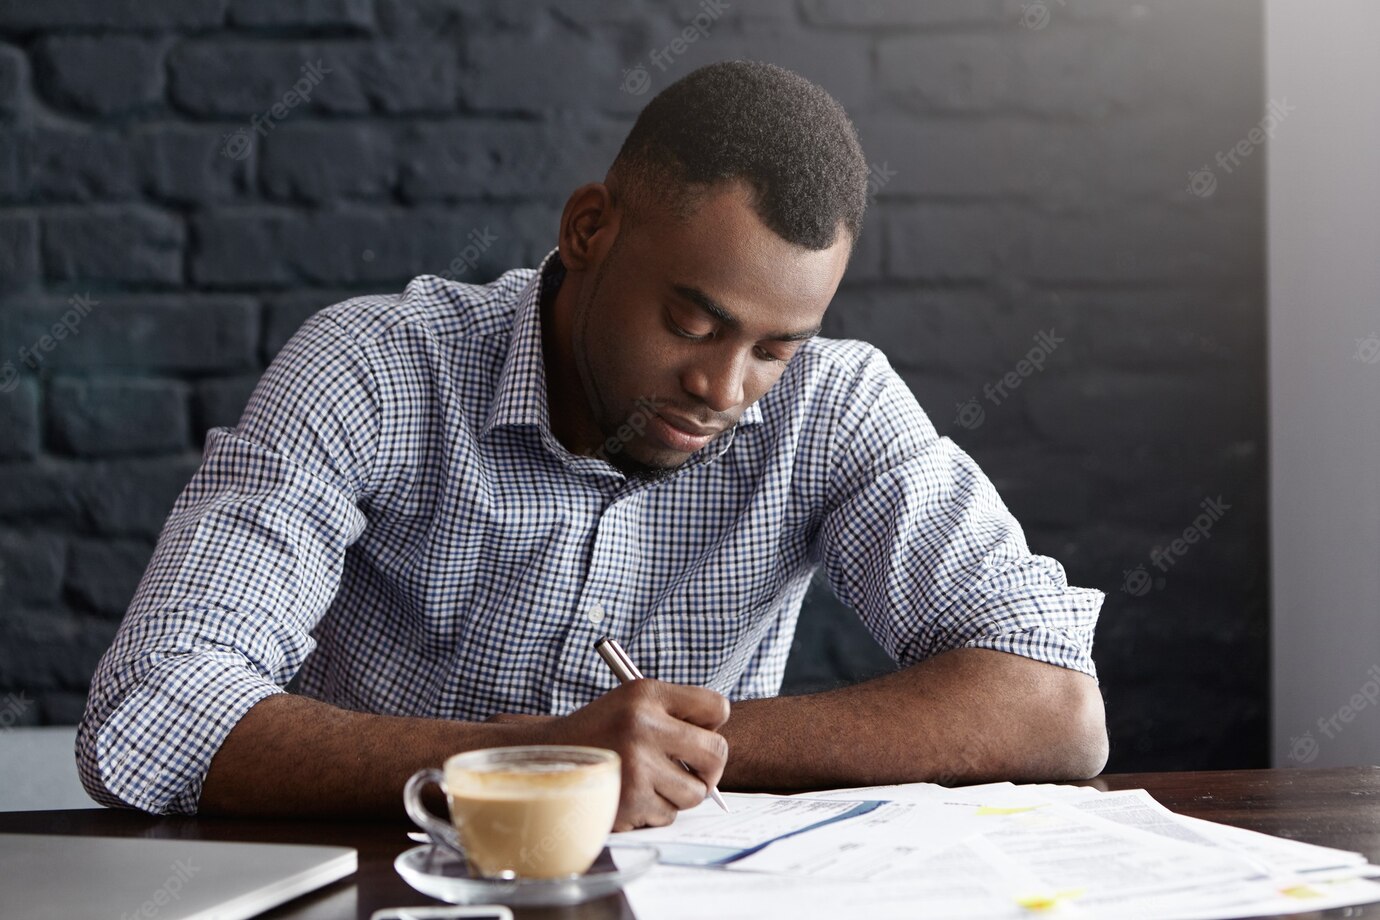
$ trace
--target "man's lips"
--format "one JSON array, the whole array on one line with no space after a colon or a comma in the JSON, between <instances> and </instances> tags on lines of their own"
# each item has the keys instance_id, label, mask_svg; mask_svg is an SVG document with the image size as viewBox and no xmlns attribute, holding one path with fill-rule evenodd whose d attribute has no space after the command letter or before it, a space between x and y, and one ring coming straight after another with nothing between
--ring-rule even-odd
<instances>
[{"instance_id":1,"label":"man's lips","mask_svg":"<svg viewBox=\"0 0 1380 920\"><path fill-rule=\"evenodd\" d=\"M663 419L681 431L691 436L713 436L725 429L701 425L674 414L658 413Z\"/></svg>"},{"instance_id":2,"label":"man's lips","mask_svg":"<svg viewBox=\"0 0 1380 920\"><path fill-rule=\"evenodd\" d=\"M650 418L649 432L666 447L683 453L692 453L703 447L721 433L723 429L707 428L673 415L658 413Z\"/></svg>"}]
</instances>

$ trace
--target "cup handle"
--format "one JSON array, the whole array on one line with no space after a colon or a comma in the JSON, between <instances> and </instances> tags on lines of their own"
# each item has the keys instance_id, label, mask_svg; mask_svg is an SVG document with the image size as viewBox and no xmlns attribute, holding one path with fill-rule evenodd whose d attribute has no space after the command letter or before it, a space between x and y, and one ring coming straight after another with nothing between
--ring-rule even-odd
<instances>
[{"instance_id":1,"label":"cup handle","mask_svg":"<svg viewBox=\"0 0 1380 920\"><path fill-rule=\"evenodd\" d=\"M442 821L433 815L423 804L420 797L424 787L430 783L443 787L444 774L440 769L428 768L419 771L411 776L405 786L403 795L406 811L413 822L426 833L433 843L448 848L464 858L465 855L454 827L450 823Z\"/></svg>"}]
</instances>

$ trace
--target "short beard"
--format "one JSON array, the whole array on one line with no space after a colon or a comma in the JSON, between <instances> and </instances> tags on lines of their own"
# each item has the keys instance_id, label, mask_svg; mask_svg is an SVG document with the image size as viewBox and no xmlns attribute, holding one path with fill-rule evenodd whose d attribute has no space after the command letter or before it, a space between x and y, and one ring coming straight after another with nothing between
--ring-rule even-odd
<instances>
[{"instance_id":1,"label":"short beard","mask_svg":"<svg viewBox=\"0 0 1380 920\"><path fill-rule=\"evenodd\" d=\"M603 459L621 472L629 479L643 483L654 483L667 479L681 468L680 466L663 467L646 464L630 456L624 452L620 451L612 454L603 455Z\"/></svg>"}]
</instances>

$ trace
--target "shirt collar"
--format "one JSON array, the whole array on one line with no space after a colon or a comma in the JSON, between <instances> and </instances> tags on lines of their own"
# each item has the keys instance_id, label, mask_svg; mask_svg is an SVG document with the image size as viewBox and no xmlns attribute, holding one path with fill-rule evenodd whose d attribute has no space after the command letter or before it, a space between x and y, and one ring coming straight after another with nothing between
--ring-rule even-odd
<instances>
[{"instance_id":1,"label":"shirt collar","mask_svg":"<svg viewBox=\"0 0 1380 920\"><path fill-rule=\"evenodd\" d=\"M544 292L557 288L566 274L557 248L553 248L543 259L536 273L520 293L511 339L490 412L481 433L484 438L494 427L532 425L550 436L550 422L543 348L541 305ZM757 425L763 421L759 402L754 402L740 417L737 426Z\"/></svg>"},{"instance_id":2,"label":"shirt collar","mask_svg":"<svg viewBox=\"0 0 1380 920\"><path fill-rule=\"evenodd\" d=\"M558 286L565 272L556 249L552 249L543 259L536 273L520 293L510 342L489 415L480 436L486 436L494 427L534 425L546 431L550 431L546 376L543 358L541 306L543 291Z\"/></svg>"}]
</instances>

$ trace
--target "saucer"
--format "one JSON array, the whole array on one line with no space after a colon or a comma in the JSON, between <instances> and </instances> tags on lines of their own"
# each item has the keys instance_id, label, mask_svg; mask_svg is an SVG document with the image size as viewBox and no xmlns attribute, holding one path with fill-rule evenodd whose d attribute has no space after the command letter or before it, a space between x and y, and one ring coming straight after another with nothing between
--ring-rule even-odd
<instances>
[{"instance_id":1,"label":"saucer","mask_svg":"<svg viewBox=\"0 0 1380 920\"><path fill-rule=\"evenodd\" d=\"M463 858L442 847L428 844L407 850L397 857L393 866L406 882L421 893L455 904L494 903L515 906L556 906L577 904L619 891L626 883L640 876L656 864L659 854L657 848L645 846L616 846L621 866L615 863L607 846L585 874L561 879L492 879L474 875Z\"/></svg>"}]
</instances>

